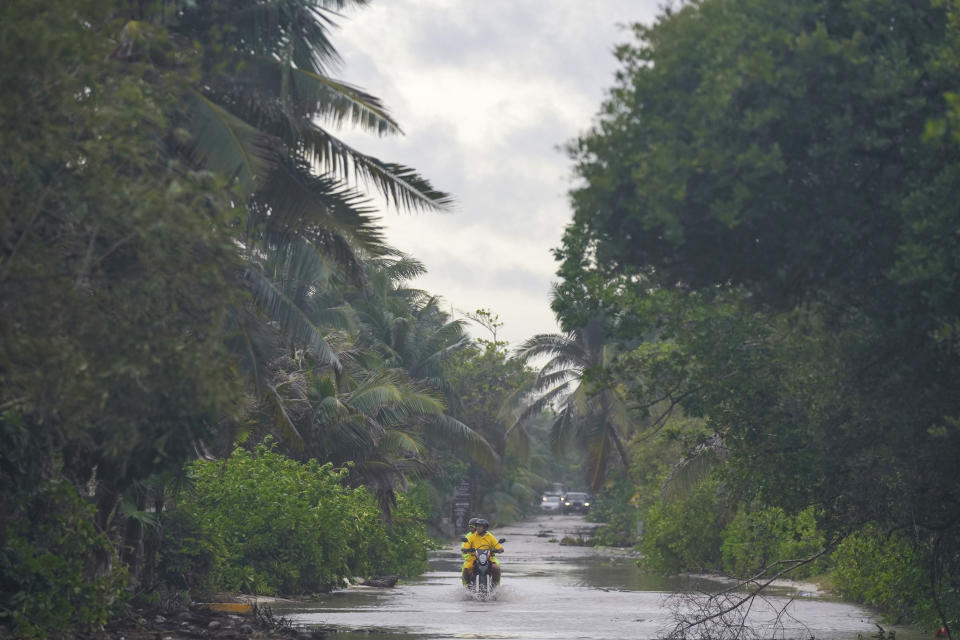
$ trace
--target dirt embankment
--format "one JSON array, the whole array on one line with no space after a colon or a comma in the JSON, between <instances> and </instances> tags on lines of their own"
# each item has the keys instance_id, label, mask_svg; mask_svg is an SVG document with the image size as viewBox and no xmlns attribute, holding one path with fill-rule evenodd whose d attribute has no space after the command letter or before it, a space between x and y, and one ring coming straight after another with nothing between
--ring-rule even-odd
<instances>
[{"instance_id":1,"label":"dirt embankment","mask_svg":"<svg viewBox=\"0 0 960 640\"><path fill-rule=\"evenodd\" d=\"M207 604L194 604L178 610L144 609L135 609L113 620L100 632L79 636L85 640L191 640L196 639L217 640L314 640L328 637L324 632L293 627L282 618L274 615L270 607L270 599L253 599L244 603L242 599L234 599L236 604L243 604L230 611L219 611Z\"/></svg>"}]
</instances>

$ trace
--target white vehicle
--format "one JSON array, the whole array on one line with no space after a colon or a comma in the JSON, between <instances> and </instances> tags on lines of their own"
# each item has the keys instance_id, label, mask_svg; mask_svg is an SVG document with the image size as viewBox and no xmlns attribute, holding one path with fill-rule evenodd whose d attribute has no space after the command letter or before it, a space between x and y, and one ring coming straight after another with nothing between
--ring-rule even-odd
<instances>
[{"instance_id":1,"label":"white vehicle","mask_svg":"<svg viewBox=\"0 0 960 640\"><path fill-rule=\"evenodd\" d=\"M559 512L561 508L561 496L557 495L549 495L549 494L542 497L540 505L540 510L546 512Z\"/></svg>"}]
</instances>

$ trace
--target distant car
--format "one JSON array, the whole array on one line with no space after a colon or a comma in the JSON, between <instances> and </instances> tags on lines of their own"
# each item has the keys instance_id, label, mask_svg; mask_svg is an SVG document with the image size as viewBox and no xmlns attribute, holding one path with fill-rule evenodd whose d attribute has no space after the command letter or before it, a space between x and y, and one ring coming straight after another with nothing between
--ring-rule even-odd
<instances>
[{"instance_id":1,"label":"distant car","mask_svg":"<svg viewBox=\"0 0 960 640\"><path fill-rule=\"evenodd\" d=\"M590 508L590 497L587 493L579 492L568 492L563 499L561 505L561 512L565 514L576 512L581 513L588 513Z\"/></svg>"},{"instance_id":2,"label":"distant car","mask_svg":"<svg viewBox=\"0 0 960 640\"><path fill-rule=\"evenodd\" d=\"M561 496L557 495L543 495L539 507L541 511L548 512L558 512L561 508Z\"/></svg>"}]
</instances>

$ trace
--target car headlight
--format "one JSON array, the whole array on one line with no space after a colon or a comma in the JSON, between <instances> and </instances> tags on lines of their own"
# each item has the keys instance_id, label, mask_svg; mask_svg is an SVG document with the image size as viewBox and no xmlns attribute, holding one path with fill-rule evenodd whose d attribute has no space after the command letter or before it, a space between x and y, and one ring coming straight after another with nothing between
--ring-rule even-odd
<instances>
[{"instance_id":1,"label":"car headlight","mask_svg":"<svg viewBox=\"0 0 960 640\"><path fill-rule=\"evenodd\" d=\"M542 496L541 500L544 502L546 501L546 496Z\"/></svg>"},{"instance_id":2,"label":"car headlight","mask_svg":"<svg viewBox=\"0 0 960 640\"><path fill-rule=\"evenodd\" d=\"M572 503L568 502L567 503L566 501L565 506L571 506Z\"/></svg>"}]
</instances>

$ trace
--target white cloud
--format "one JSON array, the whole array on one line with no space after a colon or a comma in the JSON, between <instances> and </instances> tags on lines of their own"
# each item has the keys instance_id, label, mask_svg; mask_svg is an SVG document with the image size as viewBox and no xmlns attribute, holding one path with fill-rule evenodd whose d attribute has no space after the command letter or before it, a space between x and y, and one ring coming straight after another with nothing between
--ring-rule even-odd
<instances>
[{"instance_id":1,"label":"white cloud","mask_svg":"<svg viewBox=\"0 0 960 640\"><path fill-rule=\"evenodd\" d=\"M499 314L505 323L502 335L515 345L533 334L558 330L548 303L555 265L550 250L557 246L571 215L565 196L572 167L558 148L588 127L616 70L613 47L629 38L616 24L653 20L659 0L562 0L518 2L514 0L383 0L348 15L333 39L346 62L338 75L380 97L406 133L404 137L380 139L345 131L344 139L367 153L415 167L438 187L455 195L459 206L450 214L413 214L386 212L384 220L390 242L424 262L430 272L413 284L445 298L454 307L467 312L484 306Z\"/></svg>"}]
</instances>

